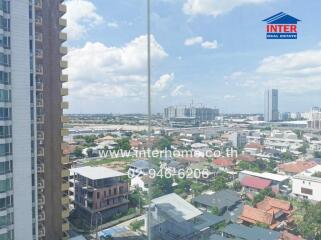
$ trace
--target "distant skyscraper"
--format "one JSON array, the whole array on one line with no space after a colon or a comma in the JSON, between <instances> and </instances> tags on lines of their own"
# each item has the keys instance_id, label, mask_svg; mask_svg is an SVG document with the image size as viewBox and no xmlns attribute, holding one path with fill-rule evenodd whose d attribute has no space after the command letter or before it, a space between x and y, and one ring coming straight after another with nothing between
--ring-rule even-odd
<instances>
[{"instance_id":1,"label":"distant skyscraper","mask_svg":"<svg viewBox=\"0 0 321 240\"><path fill-rule=\"evenodd\" d=\"M279 117L278 104L278 90L276 89L267 89L266 91L265 89L265 93L264 112L264 120L267 122L278 121Z\"/></svg>"},{"instance_id":2,"label":"distant skyscraper","mask_svg":"<svg viewBox=\"0 0 321 240\"><path fill-rule=\"evenodd\" d=\"M69 180L69 157L63 154L63 136L69 132L63 128L63 110L68 106L68 102L63 102L63 96L67 94L67 89L62 87L63 82L67 81L67 76L62 74L62 70L67 67L67 63L61 59L67 53L67 49L62 45L66 38L66 34L62 32L66 25L66 20L62 18L66 11L66 7L61 0L0 0L1 31L0 52L1 56L0 69L0 130L1 135L0 152L0 239L15 240L43 240L68 239L69 224L67 218L69 214Z\"/></svg>"}]
</instances>

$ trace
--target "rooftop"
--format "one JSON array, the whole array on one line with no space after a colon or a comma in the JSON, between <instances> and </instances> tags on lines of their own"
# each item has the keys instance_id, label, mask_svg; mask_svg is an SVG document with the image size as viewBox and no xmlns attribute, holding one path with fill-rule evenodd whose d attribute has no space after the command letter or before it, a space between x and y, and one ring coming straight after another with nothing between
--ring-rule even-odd
<instances>
[{"instance_id":1,"label":"rooftop","mask_svg":"<svg viewBox=\"0 0 321 240\"><path fill-rule=\"evenodd\" d=\"M84 166L86 167L75 168L71 169L71 174L78 174L92 180L96 180L109 178L125 176L126 174L120 172L104 167L100 167Z\"/></svg>"},{"instance_id":2,"label":"rooftop","mask_svg":"<svg viewBox=\"0 0 321 240\"><path fill-rule=\"evenodd\" d=\"M193 199L193 202L196 202L205 205L213 207L217 207L221 209L225 207L229 207L235 205L239 200L240 202L240 197L238 193L234 191L230 190L223 190L212 194L203 194L198 196Z\"/></svg>"},{"instance_id":3,"label":"rooftop","mask_svg":"<svg viewBox=\"0 0 321 240\"><path fill-rule=\"evenodd\" d=\"M261 223L269 225L273 225L272 224L274 220L273 214L260 209L254 208L248 205L245 205L243 209L242 216L241 214L240 219L246 222L253 223L251 224Z\"/></svg>"},{"instance_id":4,"label":"rooftop","mask_svg":"<svg viewBox=\"0 0 321 240\"><path fill-rule=\"evenodd\" d=\"M302 172L313 167L317 165L317 163L313 161L304 161L301 160L297 161L288 163L280 164L278 168L283 171L289 173L293 173L297 174Z\"/></svg>"},{"instance_id":5,"label":"rooftop","mask_svg":"<svg viewBox=\"0 0 321 240\"><path fill-rule=\"evenodd\" d=\"M282 182L288 179L290 178L287 176L282 175L278 174L268 173L269 172L259 173L246 170L244 170L240 172L247 175L249 175L257 177L266 179L275 181Z\"/></svg>"},{"instance_id":6,"label":"rooftop","mask_svg":"<svg viewBox=\"0 0 321 240\"><path fill-rule=\"evenodd\" d=\"M257 202L256 208L266 211L270 212L271 213L275 213L281 210L288 213L291 211L292 207L290 202L284 200L280 200L275 198L273 198L266 196L264 200L258 203Z\"/></svg>"},{"instance_id":7,"label":"rooftop","mask_svg":"<svg viewBox=\"0 0 321 240\"><path fill-rule=\"evenodd\" d=\"M203 213L202 212L192 205L174 193L171 193L152 200L152 204L153 204L160 208L164 211L166 211L167 215L168 215L177 222L180 222L189 220L201 215Z\"/></svg>"},{"instance_id":8,"label":"rooftop","mask_svg":"<svg viewBox=\"0 0 321 240\"><path fill-rule=\"evenodd\" d=\"M240 182L242 186L258 189L260 189L260 190L268 188L271 184L271 180L263 179L261 178L248 175L248 176L243 177Z\"/></svg>"},{"instance_id":9,"label":"rooftop","mask_svg":"<svg viewBox=\"0 0 321 240\"><path fill-rule=\"evenodd\" d=\"M255 226L253 227L249 227L239 224L230 224L224 229L224 233L226 233L235 237L248 240L275 240L280 238L281 234L281 233L271 230Z\"/></svg>"}]
</instances>

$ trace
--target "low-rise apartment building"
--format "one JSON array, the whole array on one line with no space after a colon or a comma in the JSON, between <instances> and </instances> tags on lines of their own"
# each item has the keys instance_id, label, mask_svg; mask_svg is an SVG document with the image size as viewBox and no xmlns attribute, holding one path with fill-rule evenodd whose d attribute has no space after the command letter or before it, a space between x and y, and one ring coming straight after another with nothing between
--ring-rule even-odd
<instances>
[{"instance_id":1,"label":"low-rise apartment building","mask_svg":"<svg viewBox=\"0 0 321 240\"><path fill-rule=\"evenodd\" d=\"M95 167L88 166L72 169L74 177L74 199L75 211L77 215L89 223L98 217L99 221L103 223L111 219L113 215L121 213L127 212L128 208L128 200L129 188L128 183L123 177L127 175L111 169L103 167Z\"/></svg>"}]
</instances>

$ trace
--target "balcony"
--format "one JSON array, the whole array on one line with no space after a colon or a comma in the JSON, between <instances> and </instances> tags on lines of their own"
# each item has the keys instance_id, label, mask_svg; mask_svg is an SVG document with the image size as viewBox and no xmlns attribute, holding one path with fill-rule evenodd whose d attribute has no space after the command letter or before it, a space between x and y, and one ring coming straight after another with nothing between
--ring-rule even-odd
<instances>
[{"instance_id":1,"label":"balcony","mask_svg":"<svg viewBox=\"0 0 321 240\"><path fill-rule=\"evenodd\" d=\"M68 82L68 75L63 74L63 75L60 76L60 81L63 82Z\"/></svg>"},{"instance_id":2,"label":"balcony","mask_svg":"<svg viewBox=\"0 0 321 240\"><path fill-rule=\"evenodd\" d=\"M60 62L60 66L63 70L64 69L68 68L68 62L63 60L61 60Z\"/></svg>"},{"instance_id":3,"label":"balcony","mask_svg":"<svg viewBox=\"0 0 321 240\"><path fill-rule=\"evenodd\" d=\"M61 96L67 96L68 94L68 89L66 88L62 88L61 91Z\"/></svg>"},{"instance_id":4,"label":"balcony","mask_svg":"<svg viewBox=\"0 0 321 240\"><path fill-rule=\"evenodd\" d=\"M62 214L62 218L68 218L69 216L69 209L65 208L63 208Z\"/></svg>"},{"instance_id":5,"label":"balcony","mask_svg":"<svg viewBox=\"0 0 321 240\"><path fill-rule=\"evenodd\" d=\"M44 148L42 147L38 147L37 150L37 156L41 156L40 157L42 156L43 158L44 154Z\"/></svg>"},{"instance_id":6,"label":"balcony","mask_svg":"<svg viewBox=\"0 0 321 240\"><path fill-rule=\"evenodd\" d=\"M62 164L69 164L69 155L65 155L67 156L62 156L61 161Z\"/></svg>"},{"instance_id":7,"label":"balcony","mask_svg":"<svg viewBox=\"0 0 321 240\"><path fill-rule=\"evenodd\" d=\"M69 107L69 102L64 101L62 102L61 103L61 109L68 109Z\"/></svg>"},{"instance_id":8,"label":"balcony","mask_svg":"<svg viewBox=\"0 0 321 240\"><path fill-rule=\"evenodd\" d=\"M40 213L38 210L38 220L40 221L44 221L45 219L45 212L44 211L40 211Z\"/></svg>"},{"instance_id":9,"label":"balcony","mask_svg":"<svg viewBox=\"0 0 321 240\"><path fill-rule=\"evenodd\" d=\"M40 173L44 173L44 163L38 163L37 166L37 172Z\"/></svg>"},{"instance_id":10,"label":"balcony","mask_svg":"<svg viewBox=\"0 0 321 240\"><path fill-rule=\"evenodd\" d=\"M44 123L44 115L40 115L40 117L38 114L37 119L37 123Z\"/></svg>"},{"instance_id":11,"label":"balcony","mask_svg":"<svg viewBox=\"0 0 321 240\"><path fill-rule=\"evenodd\" d=\"M43 224L39 224L38 233L38 237L41 238L45 237L45 228Z\"/></svg>"},{"instance_id":12,"label":"balcony","mask_svg":"<svg viewBox=\"0 0 321 240\"><path fill-rule=\"evenodd\" d=\"M38 132L37 130L37 139L40 140L44 140L44 132L39 130Z\"/></svg>"},{"instance_id":13,"label":"balcony","mask_svg":"<svg viewBox=\"0 0 321 240\"><path fill-rule=\"evenodd\" d=\"M34 4L36 9L42 9L42 0L35 0L35 4Z\"/></svg>"},{"instance_id":14,"label":"balcony","mask_svg":"<svg viewBox=\"0 0 321 240\"><path fill-rule=\"evenodd\" d=\"M63 181L62 185L61 186L61 191L68 191L70 186L69 182L68 181L66 182ZM68 202L69 204L69 199L67 196Z\"/></svg>"},{"instance_id":15,"label":"balcony","mask_svg":"<svg viewBox=\"0 0 321 240\"><path fill-rule=\"evenodd\" d=\"M65 4L59 4L59 12L63 14L65 14L67 12L67 8Z\"/></svg>"},{"instance_id":16,"label":"balcony","mask_svg":"<svg viewBox=\"0 0 321 240\"><path fill-rule=\"evenodd\" d=\"M66 41L67 39L67 33L61 32L59 34L59 39L63 41Z\"/></svg>"},{"instance_id":17,"label":"balcony","mask_svg":"<svg viewBox=\"0 0 321 240\"><path fill-rule=\"evenodd\" d=\"M44 184L45 186L44 182L44 179L38 179L37 186L38 189L44 189Z\"/></svg>"},{"instance_id":18,"label":"balcony","mask_svg":"<svg viewBox=\"0 0 321 240\"><path fill-rule=\"evenodd\" d=\"M63 28L65 28L67 25L67 20L62 18L59 18L59 25Z\"/></svg>"},{"instance_id":19,"label":"balcony","mask_svg":"<svg viewBox=\"0 0 321 240\"><path fill-rule=\"evenodd\" d=\"M61 116L61 122L64 123L68 123L69 121L69 117L67 116Z\"/></svg>"},{"instance_id":20,"label":"balcony","mask_svg":"<svg viewBox=\"0 0 321 240\"><path fill-rule=\"evenodd\" d=\"M38 205L44 205L45 203L45 199L44 195L40 195L39 197L38 195Z\"/></svg>"},{"instance_id":21,"label":"balcony","mask_svg":"<svg viewBox=\"0 0 321 240\"><path fill-rule=\"evenodd\" d=\"M62 178L67 177L71 176L70 175L70 173L68 169L63 169L61 172L61 176Z\"/></svg>"},{"instance_id":22,"label":"balcony","mask_svg":"<svg viewBox=\"0 0 321 240\"><path fill-rule=\"evenodd\" d=\"M36 106L39 107L43 107L44 105L43 99L41 98L42 99L37 99L36 102Z\"/></svg>"},{"instance_id":23,"label":"balcony","mask_svg":"<svg viewBox=\"0 0 321 240\"><path fill-rule=\"evenodd\" d=\"M69 196L67 195L65 196L63 196L61 200L62 205L69 205L70 201L69 200ZM69 186L68 187L69 189Z\"/></svg>"},{"instance_id":24,"label":"balcony","mask_svg":"<svg viewBox=\"0 0 321 240\"><path fill-rule=\"evenodd\" d=\"M38 59L42 59L43 57L43 50L40 49L36 49L35 54L36 58Z\"/></svg>"},{"instance_id":25,"label":"balcony","mask_svg":"<svg viewBox=\"0 0 321 240\"><path fill-rule=\"evenodd\" d=\"M68 136L69 134L69 130L64 128L62 128L61 131L61 136Z\"/></svg>"},{"instance_id":26,"label":"balcony","mask_svg":"<svg viewBox=\"0 0 321 240\"><path fill-rule=\"evenodd\" d=\"M39 16L39 15L35 17L35 22L36 28L38 26L42 26L43 24L43 20L42 16Z\"/></svg>"},{"instance_id":27,"label":"balcony","mask_svg":"<svg viewBox=\"0 0 321 240\"><path fill-rule=\"evenodd\" d=\"M36 85L36 91L43 91L43 83L37 82Z\"/></svg>"},{"instance_id":28,"label":"balcony","mask_svg":"<svg viewBox=\"0 0 321 240\"><path fill-rule=\"evenodd\" d=\"M41 75L43 75L43 66L39 64L37 65L36 66L36 74Z\"/></svg>"},{"instance_id":29,"label":"balcony","mask_svg":"<svg viewBox=\"0 0 321 240\"><path fill-rule=\"evenodd\" d=\"M66 55L68 52L68 48L64 46L61 46L60 49L60 54L62 55Z\"/></svg>"},{"instance_id":30,"label":"balcony","mask_svg":"<svg viewBox=\"0 0 321 240\"><path fill-rule=\"evenodd\" d=\"M35 38L36 42L42 42L43 41L43 37L42 33L36 32L35 34Z\"/></svg>"},{"instance_id":31,"label":"balcony","mask_svg":"<svg viewBox=\"0 0 321 240\"><path fill-rule=\"evenodd\" d=\"M66 222L62 224L62 231L65 232L69 231L69 222Z\"/></svg>"}]
</instances>

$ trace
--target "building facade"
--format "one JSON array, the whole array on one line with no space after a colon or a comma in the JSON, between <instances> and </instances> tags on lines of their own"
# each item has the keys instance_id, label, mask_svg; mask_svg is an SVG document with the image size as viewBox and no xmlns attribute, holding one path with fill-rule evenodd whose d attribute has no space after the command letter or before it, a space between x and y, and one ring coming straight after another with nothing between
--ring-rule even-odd
<instances>
[{"instance_id":1,"label":"building facade","mask_svg":"<svg viewBox=\"0 0 321 240\"><path fill-rule=\"evenodd\" d=\"M308 125L308 128L317 129L321 129L321 108L319 107L313 107L310 113L309 114L308 123L307 121Z\"/></svg>"},{"instance_id":2,"label":"building facade","mask_svg":"<svg viewBox=\"0 0 321 240\"><path fill-rule=\"evenodd\" d=\"M218 118L219 114L219 110L214 108L199 107L189 106L171 106L164 109L164 119L173 127L186 127L199 126L201 123L206 122L214 121L217 116Z\"/></svg>"},{"instance_id":3,"label":"building facade","mask_svg":"<svg viewBox=\"0 0 321 240\"><path fill-rule=\"evenodd\" d=\"M97 221L101 224L111 220L113 216L119 214L127 212L128 208L128 202L129 186L128 181L123 178L127 175L104 167L90 167L89 166L72 169L74 177L74 195L75 213L77 217L83 219L86 224L90 224Z\"/></svg>"},{"instance_id":4,"label":"building facade","mask_svg":"<svg viewBox=\"0 0 321 240\"><path fill-rule=\"evenodd\" d=\"M278 99L278 90L276 89L267 89L266 91L265 89L264 104L264 120L267 122L279 121Z\"/></svg>"},{"instance_id":5,"label":"building facade","mask_svg":"<svg viewBox=\"0 0 321 240\"><path fill-rule=\"evenodd\" d=\"M67 156L62 156L62 133L67 133L63 128L63 107L67 104L62 102L62 85L61 79L68 78L62 74L62 68L67 67L67 63L61 60L66 51L62 45L61 32L66 25L66 21L60 17L67 11L61 0L0 0L1 25L0 46L0 132L1 136L0 141L0 207L0 239L27 239L67 239L69 227L67 219L69 206L68 198L63 197L68 194L69 184L65 180L69 177Z\"/></svg>"}]
</instances>

